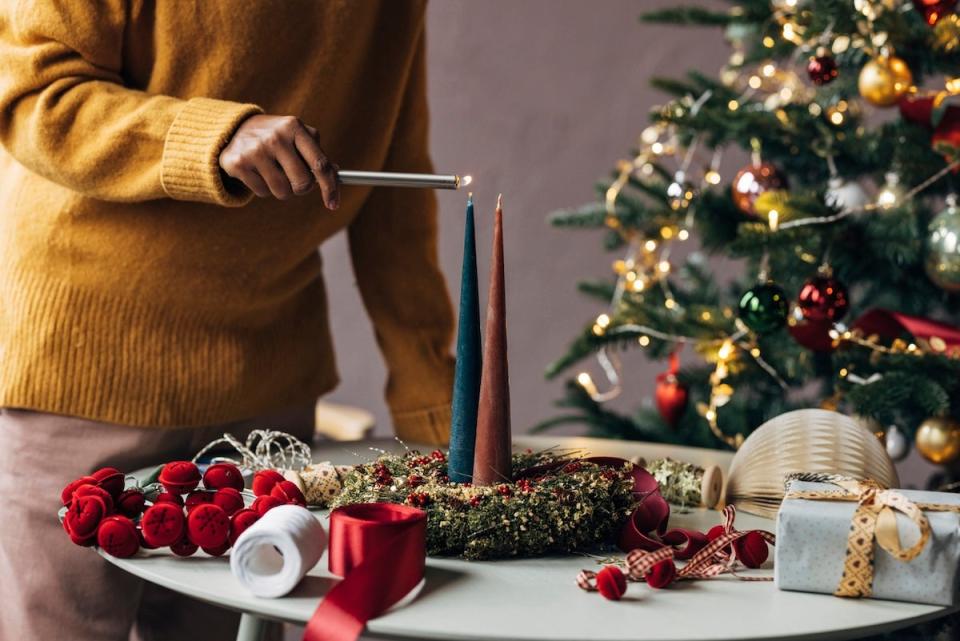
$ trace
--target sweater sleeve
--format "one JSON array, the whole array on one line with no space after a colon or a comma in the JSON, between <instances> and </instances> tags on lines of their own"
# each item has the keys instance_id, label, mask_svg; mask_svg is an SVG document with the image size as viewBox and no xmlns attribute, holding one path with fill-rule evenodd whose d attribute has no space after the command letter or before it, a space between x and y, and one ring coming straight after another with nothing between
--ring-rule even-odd
<instances>
[{"instance_id":1,"label":"sweater sleeve","mask_svg":"<svg viewBox=\"0 0 960 641\"><path fill-rule=\"evenodd\" d=\"M389 370L386 394L397 436L411 442L439 444L448 442L453 372L453 360L450 353L453 331L453 311L438 261L436 200L432 190L385 188L373 190L364 207L348 230L352 260L359 288ZM424 46L421 38L385 170L419 172L432 172L428 151Z\"/></svg>"},{"instance_id":2,"label":"sweater sleeve","mask_svg":"<svg viewBox=\"0 0 960 641\"><path fill-rule=\"evenodd\" d=\"M261 110L254 105L202 98L188 100L149 94L124 85L123 41L128 9L126 0L66 2L55 0L0 0L0 145L21 164L41 176L90 197L120 201L140 201L168 197L230 206L244 204L252 196L244 189L226 185L219 167L219 154L243 119Z\"/></svg>"}]
</instances>

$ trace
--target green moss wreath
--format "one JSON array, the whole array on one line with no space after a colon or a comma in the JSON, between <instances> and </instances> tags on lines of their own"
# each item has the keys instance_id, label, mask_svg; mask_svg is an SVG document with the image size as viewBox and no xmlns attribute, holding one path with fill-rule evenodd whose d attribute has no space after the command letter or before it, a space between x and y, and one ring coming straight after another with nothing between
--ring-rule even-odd
<instances>
[{"instance_id":1,"label":"green moss wreath","mask_svg":"<svg viewBox=\"0 0 960 641\"><path fill-rule=\"evenodd\" d=\"M444 453L438 450L426 456L414 450L401 455L385 454L371 463L358 465L342 479L342 492L330 505L334 507L358 503L387 502L416 506L428 512L427 550L430 555L460 556L474 560L532 556L585 549L612 540L635 505L629 462L620 470L576 459L567 454L527 452L513 455L513 478L519 480L486 487L449 483L447 476L447 461Z\"/></svg>"}]
</instances>

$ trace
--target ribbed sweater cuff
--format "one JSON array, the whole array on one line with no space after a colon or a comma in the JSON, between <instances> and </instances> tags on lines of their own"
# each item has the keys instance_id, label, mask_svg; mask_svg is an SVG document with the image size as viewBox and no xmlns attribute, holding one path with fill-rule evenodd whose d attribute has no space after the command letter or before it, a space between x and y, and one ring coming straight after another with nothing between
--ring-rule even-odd
<instances>
[{"instance_id":1,"label":"ribbed sweater cuff","mask_svg":"<svg viewBox=\"0 0 960 641\"><path fill-rule=\"evenodd\" d=\"M219 155L244 119L263 111L255 105L203 98L195 98L186 102L168 130L164 147L161 169L161 183L166 193L173 199L205 202L225 206L240 206L249 202L253 195L246 189L228 189L224 182L219 163Z\"/></svg>"},{"instance_id":2,"label":"ribbed sweater cuff","mask_svg":"<svg viewBox=\"0 0 960 641\"><path fill-rule=\"evenodd\" d=\"M449 404L408 412L396 412L392 414L395 432L400 439L407 442L431 445L446 445L449 440L451 417L451 408Z\"/></svg>"}]
</instances>

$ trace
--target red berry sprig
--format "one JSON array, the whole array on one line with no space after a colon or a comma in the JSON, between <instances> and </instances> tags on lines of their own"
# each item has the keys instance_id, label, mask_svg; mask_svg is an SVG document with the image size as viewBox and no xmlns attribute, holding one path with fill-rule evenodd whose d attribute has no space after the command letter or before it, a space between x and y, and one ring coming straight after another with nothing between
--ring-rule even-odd
<instances>
[{"instance_id":1,"label":"red berry sprig","mask_svg":"<svg viewBox=\"0 0 960 641\"><path fill-rule=\"evenodd\" d=\"M256 498L250 507L245 507L242 491L244 486L241 470L231 463L214 463L201 475L199 468L190 461L173 461L163 466L158 477L163 490L154 494L151 501L140 486L127 487L124 474L112 467L106 467L70 482L61 492L61 502L66 508L63 519L64 530L75 544L86 546L97 544L106 553L119 558L135 556L141 547L151 549L167 547L177 556L190 556L200 549L212 556L220 556L230 549L242 533L273 507L286 504L307 505L302 490L275 470L259 471L254 477L252 487Z\"/></svg>"}]
</instances>

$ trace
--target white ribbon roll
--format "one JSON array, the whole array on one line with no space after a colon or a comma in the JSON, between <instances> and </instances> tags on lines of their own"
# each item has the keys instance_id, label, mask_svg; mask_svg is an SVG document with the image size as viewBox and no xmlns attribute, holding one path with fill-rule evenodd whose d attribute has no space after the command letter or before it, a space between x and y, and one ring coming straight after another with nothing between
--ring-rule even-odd
<instances>
[{"instance_id":1,"label":"white ribbon roll","mask_svg":"<svg viewBox=\"0 0 960 641\"><path fill-rule=\"evenodd\" d=\"M271 509L259 520L241 534L231 552L231 571L240 583L258 597L274 598L283 596L290 592L319 561L326 547L327 537L322 525L308 509L294 505L283 505Z\"/></svg>"}]
</instances>

